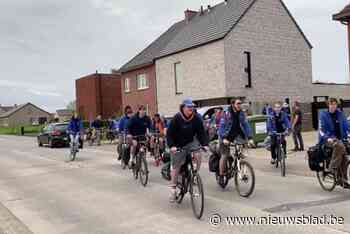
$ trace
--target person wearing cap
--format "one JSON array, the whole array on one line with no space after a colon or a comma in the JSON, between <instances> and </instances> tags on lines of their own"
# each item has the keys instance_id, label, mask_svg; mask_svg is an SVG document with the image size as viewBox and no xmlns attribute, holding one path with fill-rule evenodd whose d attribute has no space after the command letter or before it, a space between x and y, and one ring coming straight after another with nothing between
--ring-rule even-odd
<instances>
[{"instance_id":1,"label":"person wearing cap","mask_svg":"<svg viewBox=\"0 0 350 234\"><path fill-rule=\"evenodd\" d=\"M128 122L132 116L133 115L133 111L131 107L132 106L126 106L124 110L124 116L120 119L119 124L119 128L118 126L119 131L120 135L119 133L118 147L118 151L119 157L118 155L118 160L121 160L121 148L123 141L124 135L127 134L127 130L126 125L127 127Z\"/></svg>"},{"instance_id":2,"label":"person wearing cap","mask_svg":"<svg viewBox=\"0 0 350 234\"><path fill-rule=\"evenodd\" d=\"M170 202L174 202L176 197L175 191L176 187L178 174L181 166L185 164L186 158L186 151L190 151L199 148L198 142L207 149L209 141L204 129L202 118L194 112L194 104L190 98L184 100L180 106L180 111L174 116L169 125L166 136L167 143L170 149L171 153L171 174L170 197ZM194 152L194 157L196 161L197 169L196 167L197 172L200 168L201 158L201 154L198 152ZM184 149L184 151L177 152L178 148ZM195 140L197 137L198 141Z\"/></svg>"},{"instance_id":3,"label":"person wearing cap","mask_svg":"<svg viewBox=\"0 0 350 234\"><path fill-rule=\"evenodd\" d=\"M146 107L142 104L139 108L137 113L128 121L127 128L128 138L130 142L131 140L131 146L130 150L132 158L131 163L131 169L135 164L136 155L136 150L138 143L138 141L146 139L148 134L151 129L151 120L148 115L147 117L146 111Z\"/></svg>"},{"instance_id":4,"label":"person wearing cap","mask_svg":"<svg viewBox=\"0 0 350 234\"><path fill-rule=\"evenodd\" d=\"M229 143L235 141L245 143L248 141L249 145L254 145L252 138L252 132L249 124L247 120L246 116L241 107L242 103L241 99L233 99L230 106L228 108L224 113L221 119L220 127L219 132L220 146L220 150L221 156L219 166L219 176L220 174L219 183L224 184L225 163L227 159L230 155L230 150Z\"/></svg>"}]
</instances>

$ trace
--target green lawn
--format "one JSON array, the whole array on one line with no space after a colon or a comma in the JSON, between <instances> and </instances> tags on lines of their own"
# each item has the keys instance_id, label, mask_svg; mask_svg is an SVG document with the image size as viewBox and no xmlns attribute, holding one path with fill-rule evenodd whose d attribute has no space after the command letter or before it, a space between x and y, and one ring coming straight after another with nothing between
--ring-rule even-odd
<instances>
[{"instance_id":1,"label":"green lawn","mask_svg":"<svg viewBox=\"0 0 350 234\"><path fill-rule=\"evenodd\" d=\"M0 127L0 134L15 135L21 135L21 128L22 126L17 126L19 127ZM38 126L23 126L24 127L24 135L33 135L37 134L41 131L44 126L40 125Z\"/></svg>"}]
</instances>

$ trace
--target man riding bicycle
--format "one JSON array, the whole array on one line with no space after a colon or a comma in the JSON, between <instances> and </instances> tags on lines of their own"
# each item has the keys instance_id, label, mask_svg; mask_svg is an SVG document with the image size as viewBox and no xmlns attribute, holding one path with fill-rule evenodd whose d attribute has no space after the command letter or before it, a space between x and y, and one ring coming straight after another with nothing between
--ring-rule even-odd
<instances>
[{"instance_id":1,"label":"man riding bicycle","mask_svg":"<svg viewBox=\"0 0 350 234\"><path fill-rule=\"evenodd\" d=\"M350 127L348 122L344 114L338 107L338 100L334 98L330 98L328 102L328 111L321 112L319 122L319 143L333 149L332 156L329 168L332 172L337 173L338 169L340 168L346 153L346 149L343 143L349 139L350 135Z\"/></svg>"},{"instance_id":2,"label":"man riding bicycle","mask_svg":"<svg viewBox=\"0 0 350 234\"><path fill-rule=\"evenodd\" d=\"M230 150L229 143L236 141L245 144L249 138L249 144L254 145L254 143L252 140L252 132L249 124L247 120L246 116L241 107L242 103L241 99L235 99L231 101L231 104L228 108L223 114L221 119L219 132L220 142L220 150L221 156L219 164L219 174L220 176L219 181L220 185L224 183L225 163L227 159L230 155Z\"/></svg>"},{"instance_id":3,"label":"man riding bicycle","mask_svg":"<svg viewBox=\"0 0 350 234\"><path fill-rule=\"evenodd\" d=\"M77 113L74 113L69 123L68 130L69 136L70 138L70 142L71 148L74 143L80 147L80 143L79 145L80 139L80 135L83 130L83 126L82 122Z\"/></svg>"},{"instance_id":4,"label":"man riding bicycle","mask_svg":"<svg viewBox=\"0 0 350 234\"><path fill-rule=\"evenodd\" d=\"M125 133L126 135L127 133L127 126L128 122L132 116L133 115L133 111L131 107L132 106L126 106L124 110L124 116L120 119L119 124L119 130L118 147L118 151L119 157L118 155L118 160L121 160L121 149Z\"/></svg>"},{"instance_id":5,"label":"man riding bicycle","mask_svg":"<svg viewBox=\"0 0 350 234\"><path fill-rule=\"evenodd\" d=\"M100 139L101 141L102 129L103 124L101 119L102 119L101 115L98 115L96 119L97 120L94 120L92 124L92 128L93 128L95 132L95 136L97 140L97 144L99 145L101 144Z\"/></svg>"},{"instance_id":6,"label":"man riding bicycle","mask_svg":"<svg viewBox=\"0 0 350 234\"><path fill-rule=\"evenodd\" d=\"M132 158L131 165L131 169L135 164L135 157L137 152L136 151L138 145L138 141L146 139L149 132L151 128L151 122L150 118L146 115L146 109L144 105L140 106L138 111L128 122L127 127L128 139L131 144L131 154Z\"/></svg>"},{"instance_id":7,"label":"man riding bicycle","mask_svg":"<svg viewBox=\"0 0 350 234\"><path fill-rule=\"evenodd\" d=\"M281 134L288 135L289 131L291 128L291 126L287 113L283 112L282 109L281 104L278 102L274 104L273 110L268 117L267 128L268 134L271 138L271 164L275 164L277 158L276 149L278 146L278 141L276 133ZM284 135L282 141L283 148L285 155L287 152L287 143Z\"/></svg>"},{"instance_id":8,"label":"man riding bicycle","mask_svg":"<svg viewBox=\"0 0 350 234\"><path fill-rule=\"evenodd\" d=\"M208 149L208 137L205 132L202 119L199 115L194 113L194 104L191 99L185 99L181 105L179 113L177 113L171 121L167 130L167 143L170 149L171 153L171 174L170 197L170 202L174 202L176 198L176 187L178 174L182 165L184 165L186 161L186 152L178 152L178 148L186 149L186 150L190 151L199 147L198 143ZM200 168L201 158L200 152L193 153L197 163L197 172ZM197 138L198 140L194 139Z\"/></svg>"}]
</instances>

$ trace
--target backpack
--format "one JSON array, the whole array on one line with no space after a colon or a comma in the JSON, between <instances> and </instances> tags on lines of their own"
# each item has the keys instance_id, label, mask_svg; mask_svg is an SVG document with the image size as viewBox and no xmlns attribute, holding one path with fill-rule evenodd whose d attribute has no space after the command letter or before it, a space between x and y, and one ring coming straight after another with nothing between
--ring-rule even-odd
<instances>
[{"instance_id":1,"label":"backpack","mask_svg":"<svg viewBox=\"0 0 350 234\"><path fill-rule=\"evenodd\" d=\"M209 163L209 171L212 172L217 172L219 169L220 155L218 154L212 154L209 158L208 165Z\"/></svg>"},{"instance_id":2,"label":"backpack","mask_svg":"<svg viewBox=\"0 0 350 234\"><path fill-rule=\"evenodd\" d=\"M323 153L321 148L320 145L316 145L309 148L307 152L308 157L308 161L309 167L311 171L317 171L315 172L321 171L323 170L323 166L320 166L320 164L323 160Z\"/></svg>"}]
</instances>

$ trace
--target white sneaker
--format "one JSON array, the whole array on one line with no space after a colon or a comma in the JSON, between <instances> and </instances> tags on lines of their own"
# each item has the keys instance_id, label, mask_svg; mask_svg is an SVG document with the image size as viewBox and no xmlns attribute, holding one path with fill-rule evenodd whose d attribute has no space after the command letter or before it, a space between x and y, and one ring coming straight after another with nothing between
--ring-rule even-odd
<instances>
[{"instance_id":1,"label":"white sneaker","mask_svg":"<svg viewBox=\"0 0 350 234\"><path fill-rule=\"evenodd\" d=\"M175 188L171 188L170 190L170 194L169 201L170 203L174 203L176 200L176 189Z\"/></svg>"}]
</instances>

